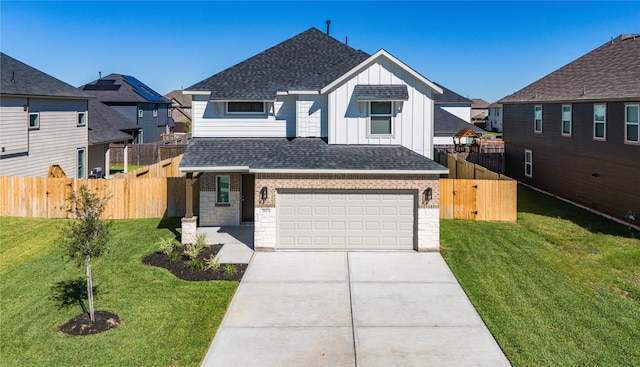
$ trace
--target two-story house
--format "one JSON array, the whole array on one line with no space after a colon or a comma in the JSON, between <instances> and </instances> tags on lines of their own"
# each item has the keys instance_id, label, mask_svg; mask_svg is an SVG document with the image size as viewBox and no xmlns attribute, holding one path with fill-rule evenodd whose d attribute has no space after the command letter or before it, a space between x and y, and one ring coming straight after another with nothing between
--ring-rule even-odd
<instances>
[{"instance_id":1,"label":"two-story house","mask_svg":"<svg viewBox=\"0 0 640 367\"><path fill-rule=\"evenodd\" d=\"M488 108L488 114L486 126L486 131L502 132L503 128L503 108L502 104L498 103L491 103Z\"/></svg>"},{"instance_id":2,"label":"two-story house","mask_svg":"<svg viewBox=\"0 0 640 367\"><path fill-rule=\"evenodd\" d=\"M640 86L640 35L621 35L526 87L502 99L504 114L503 118L506 161L506 173L517 180L586 207L624 221L630 220L629 212L636 213L635 222L637 226L640 209L640 140L639 136Z\"/></svg>"},{"instance_id":3,"label":"two-story house","mask_svg":"<svg viewBox=\"0 0 640 367\"><path fill-rule=\"evenodd\" d=\"M471 108L471 123L479 127L485 129L489 111L489 103L482 99L478 98L471 99L472 103Z\"/></svg>"},{"instance_id":4,"label":"two-story house","mask_svg":"<svg viewBox=\"0 0 640 367\"><path fill-rule=\"evenodd\" d=\"M30 176L47 177L51 165L58 165L69 178L86 178L88 174L87 159L89 115L88 110L88 102L91 97L88 93L78 90L72 86L21 62L0 52L1 81L0 87L0 176Z\"/></svg>"},{"instance_id":5,"label":"two-story house","mask_svg":"<svg viewBox=\"0 0 640 367\"><path fill-rule=\"evenodd\" d=\"M190 126L192 118L191 115L191 97L182 93L182 90L174 90L163 97L171 102L172 110L172 117L175 127L173 133L184 133L190 130Z\"/></svg>"},{"instance_id":6,"label":"two-story house","mask_svg":"<svg viewBox=\"0 0 640 367\"><path fill-rule=\"evenodd\" d=\"M441 149L453 151L454 147L454 136L463 129L471 129L475 134L482 135L485 131L471 124L471 109L472 101L462 96L439 84L437 85L443 90L443 94L436 94L434 102L435 107L434 112L434 133L433 144L435 149Z\"/></svg>"},{"instance_id":7,"label":"two-story house","mask_svg":"<svg viewBox=\"0 0 640 367\"><path fill-rule=\"evenodd\" d=\"M139 132L134 138L134 143L140 144L161 141L163 133L169 133L173 126L171 102L134 77L120 74L111 74L77 88L83 91L96 96L97 100L117 111L140 128Z\"/></svg>"},{"instance_id":8,"label":"two-story house","mask_svg":"<svg viewBox=\"0 0 640 367\"><path fill-rule=\"evenodd\" d=\"M371 55L342 43L315 28L306 31L186 89L184 93L192 96L192 137L179 168L190 177L197 174L200 181L199 226L229 226L254 223L255 249L367 249L439 251L439 176L449 171L432 160L433 142L434 97L443 92L441 88L384 50ZM188 201L186 216L183 220L183 241L191 241L197 220Z\"/></svg>"}]
</instances>

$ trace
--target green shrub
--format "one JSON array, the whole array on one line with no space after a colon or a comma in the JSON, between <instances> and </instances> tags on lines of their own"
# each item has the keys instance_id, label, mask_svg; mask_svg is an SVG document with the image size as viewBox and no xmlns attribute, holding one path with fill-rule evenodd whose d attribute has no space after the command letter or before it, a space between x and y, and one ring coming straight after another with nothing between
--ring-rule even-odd
<instances>
[{"instance_id":1,"label":"green shrub","mask_svg":"<svg viewBox=\"0 0 640 367\"><path fill-rule=\"evenodd\" d=\"M196 258L189 260L187 263L188 268L189 268L194 271L201 271L203 268L203 264L201 260L197 258Z\"/></svg>"},{"instance_id":2,"label":"green shrub","mask_svg":"<svg viewBox=\"0 0 640 367\"><path fill-rule=\"evenodd\" d=\"M185 246L184 254L188 256L190 260L198 259L200 253L204 248L206 244L206 234L202 233L196 235L196 241Z\"/></svg>"},{"instance_id":3,"label":"green shrub","mask_svg":"<svg viewBox=\"0 0 640 367\"><path fill-rule=\"evenodd\" d=\"M235 274L237 270L237 268L235 264L226 264L224 267L224 272L226 276L231 276Z\"/></svg>"},{"instance_id":4,"label":"green shrub","mask_svg":"<svg viewBox=\"0 0 640 367\"><path fill-rule=\"evenodd\" d=\"M172 237L168 237L160 239L159 247L160 251L166 255L171 255L174 251L176 248Z\"/></svg>"},{"instance_id":5,"label":"green shrub","mask_svg":"<svg viewBox=\"0 0 640 367\"><path fill-rule=\"evenodd\" d=\"M205 264L204 268L205 272L207 270L217 270L220 266L221 265L219 259L219 257L212 254L209 258L204 260L204 264Z\"/></svg>"},{"instance_id":6,"label":"green shrub","mask_svg":"<svg viewBox=\"0 0 640 367\"><path fill-rule=\"evenodd\" d=\"M172 261L176 261L178 260L180 256L179 253L175 252L173 252L169 254L169 260Z\"/></svg>"}]
</instances>

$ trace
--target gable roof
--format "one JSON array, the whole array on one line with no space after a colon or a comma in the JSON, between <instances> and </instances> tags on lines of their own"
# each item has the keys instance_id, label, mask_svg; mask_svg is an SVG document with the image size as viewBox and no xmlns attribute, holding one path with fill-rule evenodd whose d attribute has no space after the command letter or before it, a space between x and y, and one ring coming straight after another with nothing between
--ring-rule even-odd
<instances>
[{"instance_id":1,"label":"gable roof","mask_svg":"<svg viewBox=\"0 0 640 367\"><path fill-rule=\"evenodd\" d=\"M164 95L164 98L172 102L172 104L175 108L176 106L183 107L191 107L191 97L182 93L182 90L174 90Z\"/></svg>"},{"instance_id":2,"label":"gable roof","mask_svg":"<svg viewBox=\"0 0 640 367\"><path fill-rule=\"evenodd\" d=\"M193 138L187 147L179 167L182 172L227 172L232 171L264 173L272 172L325 173L379 173L392 174L396 173L411 174L446 174L449 170L434 161L404 147L396 145L330 145L320 138Z\"/></svg>"},{"instance_id":3,"label":"gable roof","mask_svg":"<svg viewBox=\"0 0 640 367\"><path fill-rule=\"evenodd\" d=\"M441 94L436 94L434 97L434 103L437 105L441 105L445 104L450 105L456 105L468 107L471 106L472 102L471 100L464 97L441 85L442 84L434 83L440 87L444 92Z\"/></svg>"},{"instance_id":4,"label":"gable roof","mask_svg":"<svg viewBox=\"0 0 640 367\"><path fill-rule=\"evenodd\" d=\"M72 86L0 52L0 93L7 95L41 96L52 97L60 97L85 99L92 98L90 94L79 90Z\"/></svg>"},{"instance_id":5,"label":"gable roof","mask_svg":"<svg viewBox=\"0 0 640 367\"><path fill-rule=\"evenodd\" d=\"M486 101L482 99L478 98L473 98L471 99L472 103L471 108L474 109L485 109L489 107L489 103Z\"/></svg>"},{"instance_id":6,"label":"gable roof","mask_svg":"<svg viewBox=\"0 0 640 367\"><path fill-rule=\"evenodd\" d=\"M148 86L132 76L117 74L113 73L84 85L78 89L94 94L100 102L119 102L166 103L170 103L167 100Z\"/></svg>"},{"instance_id":7,"label":"gable roof","mask_svg":"<svg viewBox=\"0 0 640 367\"><path fill-rule=\"evenodd\" d=\"M361 62L369 57L364 51L354 49L315 28L309 29L246 60L189 87L187 91L197 91L210 92L210 98L214 100L274 100L278 91L299 90L312 90L317 91L350 70Z\"/></svg>"},{"instance_id":8,"label":"gable roof","mask_svg":"<svg viewBox=\"0 0 640 367\"><path fill-rule=\"evenodd\" d=\"M631 98L640 98L640 35L635 33L630 35L622 35L616 38L518 91L501 99L498 103L533 102L569 101L580 100L623 100Z\"/></svg>"},{"instance_id":9,"label":"gable roof","mask_svg":"<svg viewBox=\"0 0 640 367\"><path fill-rule=\"evenodd\" d=\"M134 138L131 135L121 130L135 130L142 129L114 109L96 100L90 100L88 112L89 120L89 129L88 136L90 144L99 144L123 141Z\"/></svg>"},{"instance_id":10,"label":"gable roof","mask_svg":"<svg viewBox=\"0 0 640 367\"><path fill-rule=\"evenodd\" d=\"M436 106L434 110L434 136L453 136L457 132L465 128L471 129L475 134L483 134L485 131L478 127L465 121L443 109L440 107Z\"/></svg>"}]
</instances>

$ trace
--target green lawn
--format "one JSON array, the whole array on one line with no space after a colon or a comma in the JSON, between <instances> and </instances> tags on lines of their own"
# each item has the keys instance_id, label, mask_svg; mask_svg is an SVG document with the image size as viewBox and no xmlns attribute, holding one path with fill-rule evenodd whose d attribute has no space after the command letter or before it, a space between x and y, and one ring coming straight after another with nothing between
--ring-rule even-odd
<instances>
[{"instance_id":1,"label":"green lawn","mask_svg":"<svg viewBox=\"0 0 640 367\"><path fill-rule=\"evenodd\" d=\"M118 165L111 165L110 168L110 174L112 175L125 172L124 171L124 167L123 163ZM130 165L126 168L128 168L128 172L130 172L139 168L145 167L145 165Z\"/></svg>"},{"instance_id":2,"label":"green lawn","mask_svg":"<svg viewBox=\"0 0 640 367\"><path fill-rule=\"evenodd\" d=\"M640 233L561 201L520 186L518 193L518 223L501 223L441 220L441 236L442 254L476 308L514 366L638 366L640 362Z\"/></svg>"},{"instance_id":3,"label":"green lawn","mask_svg":"<svg viewBox=\"0 0 640 367\"><path fill-rule=\"evenodd\" d=\"M239 283L226 281L188 282L177 279L166 270L144 265L141 261L144 256L156 250L158 238L170 236L180 225L179 220L132 220L114 221L114 244L110 253L92 261L94 285L97 285L96 310L105 310L117 313L123 322L117 329L91 336L71 337L57 331L59 326L82 312L80 305L63 308L50 299L53 284L83 277L84 273L62 257L62 252L54 241L64 220L44 219L0 218L0 270L0 366L198 366Z\"/></svg>"}]
</instances>

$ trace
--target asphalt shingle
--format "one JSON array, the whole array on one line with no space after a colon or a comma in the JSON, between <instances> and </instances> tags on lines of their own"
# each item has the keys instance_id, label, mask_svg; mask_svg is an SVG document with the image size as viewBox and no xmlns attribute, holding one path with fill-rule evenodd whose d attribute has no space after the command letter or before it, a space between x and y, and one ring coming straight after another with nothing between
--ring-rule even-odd
<instances>
[{"instance_id":1,"label":"asphalt shingle","mask_svg":"<svg viewBox=\"0 0 640 367\"><path fill-rule=\"evenodd\" d=\"M133 77L119 74L111 74L91 82L84 85L79 88L84 91L95 95L100 102L126 102L171 103L149 87ZM144 93L137 93L135 89L143 87ZM149 95L146 98L143 94ZM131 81L134 85L129 84Z\"/></svg>"},{"instance_id":2,"label":"asphalt shingle","mask_svg":"<svg viewBox=\"0 0 640 367\"><path fill-rule=\"evenodd\" d=\"M136 130L141 128L133 123L124 116L112 108L96 100L90 100L88 113L89 119L89 131L88 135L90 144L98 144L116 142L128 140L133 138L131 135L121 130Z\"/></svg>"},{"instance_id":3,"label":"asphalt shingle","mask_svg":"<svg viewBox=\"0 0 640 367\"><path fill-rule=\"evenodd\" d=\"M471 129L475 134L482 134L486 132L478 127L465 121L441 108L436 106L434 110L434 135L439 136L451 136L463 128Z\"/></svg>"}]
</instances>

